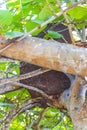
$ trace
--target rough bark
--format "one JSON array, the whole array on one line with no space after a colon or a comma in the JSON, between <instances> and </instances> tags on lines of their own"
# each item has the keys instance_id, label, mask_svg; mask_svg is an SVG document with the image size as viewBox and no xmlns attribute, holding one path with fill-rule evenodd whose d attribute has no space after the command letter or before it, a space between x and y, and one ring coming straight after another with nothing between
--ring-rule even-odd
<instances>
[{"instance_id":1,"label":"rough bark","mask_svg":"<svg viewBox=\"0 0 87 130\"><path fill-rule=\"evenodd\" d=\"M2 51L2 55L12 58L22 60L31 63L41 66L49 68L56 70L57 70L69 73L76 74L84 76L87 76L87 49L85 48L78 47L70 45L65 44L61 44L55 41L47 40L49 41L37 38L28 37L23 40L19 42L15 43L11 47L7 49L3 52ZM4 47L6 45L0 45L0 49Z\"/></svg>"}]
</instances>

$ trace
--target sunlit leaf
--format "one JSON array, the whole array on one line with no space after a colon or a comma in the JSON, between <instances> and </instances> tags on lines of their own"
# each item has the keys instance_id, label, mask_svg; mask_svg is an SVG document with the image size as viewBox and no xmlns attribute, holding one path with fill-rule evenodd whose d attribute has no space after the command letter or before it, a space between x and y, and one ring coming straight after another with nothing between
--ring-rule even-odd
<instances>
[{"instance_id":1,"label":"sunlit leaf","mask_svg":"<svg viewBox=\"0 0 87 130\"><path fill-rule=\"evenodd\" d=\"M38 18L43 21L44 20L48 19L52 14L53 13L49 10L47 5L45 6L44 6L40 13L39 12Z\"/></svg>"},{"instance_id":2,"label":"sunlit leaf","mask_svg":"<svg viewBox=\"0 0 87 130\"><path fill-rule=\"evenodd\" d=\"M12 21L12 16L10 12L6 10L0 10L0 26L5 26L10 25L10 24Z\"/></svg>"},{"instance_id":3,"label":"sunlit leaf","mask_svg":"<svg viewBox=\"0 0 87 130\"><path fill-rule=\"evenodd\" d=\"M85 19L87 19L87 6L77 6L71 9L72 10L67 11L67 14L71 15L69 16L75 19L80 20L78 19L82 20L82 17L83 19L85 15L86 16Z\"/></svg>"}]
</instances>

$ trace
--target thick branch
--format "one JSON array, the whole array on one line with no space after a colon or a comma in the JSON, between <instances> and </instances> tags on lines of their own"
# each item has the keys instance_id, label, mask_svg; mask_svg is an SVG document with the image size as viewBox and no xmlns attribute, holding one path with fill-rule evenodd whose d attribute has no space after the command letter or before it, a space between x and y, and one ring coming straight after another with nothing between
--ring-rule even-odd
<instances>
[{"instance_id":1,"label":"thick branch","mask_svg":"<svg viewBox=\"0 0 87 130\"><path fill-rule=\"evenodd\" d=\"M12 58L17 59L31 63L41 66L56 70L57 70L69 73L76 74L84 76L87 76L87 49L85 48L78 47L66 44L61 44L55 41L47 40L49 41L38 38L31 37L27 37L21 41L13 44L7 49L2 52L2 55ZM0 45L0 49L1 49L6 45Z\"/></svg>"},{"instance_id":2,"label":"thick branch","mask_svg":"<svg viewBox=\"0 0 87 130\"><path fill-rule=\"evenodd\" d=\"M60 99L64 106L65 107L67 108L70 114L72 121L74 125L74 129L77 130L87 130L87 110L86 112L87 108L87 101L85 97L87 89L87 82L83 79L80 77L78 77L77 76L76 81L72 86L70 89L64 91L60 98Z\"/></svg>"}]
</instances>

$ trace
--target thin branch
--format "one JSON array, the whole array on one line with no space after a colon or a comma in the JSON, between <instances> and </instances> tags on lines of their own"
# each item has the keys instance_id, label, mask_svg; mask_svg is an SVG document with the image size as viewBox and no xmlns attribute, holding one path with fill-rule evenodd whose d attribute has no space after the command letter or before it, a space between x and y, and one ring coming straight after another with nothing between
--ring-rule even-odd
<instances>
[{"instance_id":1,"label":"thin branch","mask_svg":"<svg viewBox=\"0 0 87 130\"><path fill-rule=\"evenodd\" d=\"M40 111L38 119L34 121L31 127L28 128L32 128L36 130L40 130L39 125L41 121L45 111L45 109L44 109Z\"/></svg>"},{"instance_id":2,"label":"thin branch","mask_svg":"<svg viewBox=\"0 0 87 130\"><path fill-rule=\"evenodd\" d=\"M54 100L50 97L52 96L47 95L46 93L39 89L32 86L29 86L21 83L15 82L12 84L15 85L26 88L29 90L35 91L35 92L39 93L46 98L49 99Z\"/></svg>"},{"instance_id":3,"label":"thin branch","mask_svg":"<svg viewBox=\"0 0 87 130\"><path fill-rule=\"evenodd\" d=\"M87 21L87 20L82 20L80 21L71 21L67 24L74 24L76 27L77 24L81 24L85 23L86 25Z\"/></svg>"},{"instance_id":4,"label":"thin branch","mask_svg":"<svg viewBox=\"0 0 87 130\"><path fill-rule=\"evenodd\" d=\"M19 83L19 82L14 82L10 84L6 84L6 85L0 87L1 89L0 89L0 94L2 94L8 92L8 91L13 91L13 90L19 89L21 87L22 89L23 87L29 90L31 90L36 92L38 93L44 97L44 99L47 99L47 100L52 101L50 104L49 102L46 104L51 107L55 106L56 107L56 106L58 107L61 108L61 106L59 107L59 105L58 105L58 101L55 100L55 99L54 100L52 96L50 96L44 92L44 91L39 89L40 89L33 86L25 85L27 84ZM4 88L4 87L6 87ZM5 89L3 90L3 89ZM3 91L1 92L1 91ZM56 105L57 104L57 105Z\"/></svg>"},{"instance_id":5,"label":"thin branch","mask_svg":"<svg viewBox=\"0 0 87 130\"><path fill-rule=\"evenodd\" d=\"M50 69L40 68L40 69L27 73L22 75L9 78L5 79L1 79L0 81L0 85L4 85L5 84L10 83L21 80L29 78L36 76L40 74L42 74L46 72L50 71Z\"/></svg>"},{"instance_id":6,"label":"thin branch","mask_svg":"<svg viewBox=\"0 0 87 130\"><path fill-rule=\"evenodd\" d=\"M71 24L69 24L68 23L69 23L69 20L66 14L66 12L64 12L62 8L59 0L56 0L59 7L60 8L63 15L66 21L66 24L67 22L68 26L69 32L72 43L73 44L74 44L74 40L73 37Z\"/></svg>"},{"instance_id":7,"label":"thin branch","mask_svg":"<svg viewBox=\"0 0 87 130\"><path fill-rule=\"evenodd\" d=\"M2 94L6 94L5 93L13 91L18 89L21 88L14 83L10 83L12 84L7 84L0 86L0 95Z\"/></svg>"},{"instance_id":8,"label":"thin branch","mask_svg":"<svg viewBox=\"0 0 87 130\"><path fill-rule=\"evenodd\" d=\"M82 36L83 42L86 42L86 34L85 25L82 29Z\"/></svg>"},{"instance_id":9,"label":"thin branch","mask_svg":"<svg viewBox=\"0 0 87 130\"><path fill-rule=\"evenodd\" d=\"M5 51L5 50L9 48L13 45L15 44L13 43L15 42L11 43L7 45L3 48L0 50L0 54Z\"/></svg>"}]
</instances>

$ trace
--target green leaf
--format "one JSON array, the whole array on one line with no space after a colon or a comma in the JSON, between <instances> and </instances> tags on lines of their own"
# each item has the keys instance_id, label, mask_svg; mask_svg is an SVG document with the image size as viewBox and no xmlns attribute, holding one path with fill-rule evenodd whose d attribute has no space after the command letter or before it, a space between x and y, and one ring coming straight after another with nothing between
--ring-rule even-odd
<instances>
[{"instance_id":1,"label":"green leaf","mask_svg":"<svg viewBox=\"0 0 87 130\"><path fill-rule=\"evenodd\" d=\"M57 39L62 38L62 35L57 32L48 30L48 33L52 38Z\"/></svg>"},{"instance_id":2,"label":"green leaf","mask_svg":"<svg viewBox=\"0 0 87 130\"><path fill-rule=\"evenodd\" d=\"M0 62L0 70L6 70L6 66L9 64L6 62Z\"/></svg>"},{"instance_id":3,"label":"green leaf","mask_svg":"<svg viewBox=\"0 0 87 130\"><path fill-rule=\"evenodd\" d=\"M15 104L4 103L0 103L0 106L3 107L13 107L14 105Z\"/></svg>"},{"instance_id":4,"label":"green leaf","mask_svg":"<svg viewBox=\"0 0 87 130\"><path fill-rule=\"evenodd\" d=\"M36 20L30 20L33 22L38 24L42 24L43 22L43 21L35 19Z\"/></svg>"},{"instance_id":5,"label":"green leaf","mask_svg":"<svg viewBox=\"0 0 87 130\"><path fill-rule=\"evenodd\" d=\"M53 13L49 10L47 5L45 5L41 11L38 16L39 20L42 20L43 21L48 19L52 14Z\"/></svg>"},{"instance_id":6,"label":"green leaf","mask_svg":"<svg viewBox=\"0 0 87 130\"><path fill-rule=\"evenodd\" d=\"M82 20L83 17L86 16L85 19L87 19L87 6L77 6L71 9L72 10L67 11L67 14L71 15L69 16L71 17L78 20Z\"/></svg>"},{"instance_id":7,"label":"green leaf","mask_svg":"<svg viewBox=\"0 0 87 130\"><path fill-rule=\"evenodd\" d=\"M33 36L39 34L46 26L39 28L39 24L35 23L37 22L33 22L29 21L31 22L26 22L26 25L25 25L27 29L28 32L32 30L37 27L38 27L38 31L37 29L34 33L32 33Z\"/></svg>"},{"instance_id":8,"label":"green leaf","mask_svg":"<svg viewBox=\"0 0 87 130\"><path fill-rule=\"evenodd\" d=\"M55 116L59 113L57 109L53 108L48 108L46 112L45 113L46 116L53 117Z\"/></svg>"},{"instance_id":9,"label":"green leaf","mask_svg":"<svg viewBox=\"0 0 87 130\"><path fill-rule=\"evenodd\" d=\"M17 96L21 96L22 93L22 97L20 99L20 103L22 99L23 101L23 98L28 97L29 97L29 92L24 88L22 89L21 89L11 92L9 92L5 94L7 98L12 98L10 99L14 98L13 99Z\"/></svg>"},{"instance_id":10,"label":"green leaf","mask_svg":"<svg viewBox=\"0 0 87 130\"><path fill-rule=\"evenodd\" d=\"M7 32L5 35L6 37L11 38L20 37L24 35L24 33L20 32Z\"/></svg>"},{"instance_id":11,"label":"green leaf","mask_svg":"<svg viewBox=\"0 0 87 130\"><path fill-rule=\"evenodd\" d=\"M10 12L6 10L0 10L0 26L5 26L5 27L11 24L12 20L12 16Z\"/></svg>"}]
</instances>

